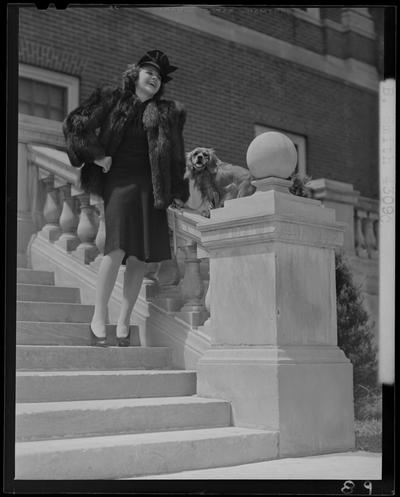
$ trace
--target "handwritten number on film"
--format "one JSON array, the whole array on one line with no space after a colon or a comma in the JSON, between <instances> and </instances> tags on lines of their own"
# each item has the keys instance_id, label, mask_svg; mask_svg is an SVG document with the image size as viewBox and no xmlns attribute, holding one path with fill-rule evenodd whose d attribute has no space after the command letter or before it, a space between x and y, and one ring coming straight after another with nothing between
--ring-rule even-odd
<instances>
[{"instance_id":1,"label":"handwritten number on film","mask_svg":"<svg viewBox=\"0 0 400 497\"><path fill-rule=\"evenodd\" d=\"M356 485L353 481L349 480L348 480L346 481L345 481L342 488L341 489L342 494L352 494ZM372 495L372 483L369 481L365 481L364 484L364 488L368 490L368 495Z\"/></svg>"},{"instance_id":2,"label":"handwritten number on film","mask_svg":"<svg viewBox=\"0 0 400 497\"><path fill-rule=\"evenodd\" d=\"M372 483L370 481L366 481L365 483L364 481L364 488L365 488L369 491L369 495L372 495Z\"/></svg>"},{"instance_id":3,"label":"handwritten number on film","mask_svg":"<svg viewBox=\"0 0 400 497\"><path fill-rule=\"evenodd\" d=\"M392 220L392 216L394 212L394 186L390 183L390 179L384 177L383 181L384 185L382 189L383 194L381 204L382 204L381 211L381 219L384 223Z\"/></svg>"},{"instance_id":4,"label":"handwritten number on film","mask_svg":"<svg viewBox=\"0 0 400 497\"><path fill-rule=\"evenodd\" d=\"M352 494L355 485L353 481L345 481L343 487L341 488L341 492L344 494Z\"/></svg>"},{"instance_id":5,"label":"handwritten number on film","mask_svg":"<svg viewBox=\"0 0 400 497\"><path fill-rule=\"evenodd\" d=\"M346 481L345 481L343 486L341 489L342 494L352 494L354 490L356 484L352 481L348 480ZM369 481L365 481L363 485L365 489L367 489L369 493L369 495L372 495L372 483Z\"/></svg>"}]
</instances>

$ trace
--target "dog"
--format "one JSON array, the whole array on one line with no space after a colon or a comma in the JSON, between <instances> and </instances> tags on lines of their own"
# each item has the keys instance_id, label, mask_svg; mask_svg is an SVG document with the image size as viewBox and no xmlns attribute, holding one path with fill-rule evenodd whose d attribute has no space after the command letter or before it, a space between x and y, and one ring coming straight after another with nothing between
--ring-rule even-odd
<instances>
[{"instance_id":1,"label":"dog","mask_svg":"<svg viewBox=\"0 0 400 497\"><path fill-rule=\"evenodd\" d=\"M186 170L184 176L185 179L192 180L194 187L198 189L206 207L201 213L206 217L210 216L210 209L223 207L226 200L252 195L256 189L251 183L252 177L250 172L246 168L221 161L217 156L215 150L211 148L198 147L186 154Z\"/></svg>"}]
</instances>

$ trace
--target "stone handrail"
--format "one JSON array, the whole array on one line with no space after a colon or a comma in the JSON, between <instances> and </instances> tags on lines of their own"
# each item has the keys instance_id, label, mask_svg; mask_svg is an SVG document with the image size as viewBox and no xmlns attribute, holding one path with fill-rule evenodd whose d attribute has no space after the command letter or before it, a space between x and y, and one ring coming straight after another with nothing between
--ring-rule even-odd
<instances>
[{"instance_id":1,"label":"stone handrail","mask_svg":"<svg viewBox=\"0 0 400 497\"><path fill-rule=\"evenodd\" d=\"M86 265L97 271L103 254L105 239L104 204L102 199L95 195L85 193L80 187L80 179L79 170L71 167L67 155L64 151L40 145L27 144L27 161L29 173L30 212L39 236L54 244L71 255L79 262ZM204 303L208 280L208 261L201 261L197 256L198 234L190 235L190 230L194 232L199 216L195 214L184 214L168 209L168 218L171 227L178 227L177 231L171 231L172 260L156 264L148 264L148 270L146 274L144 291L146 298L153 298L155 303L175 313L192 327L197 327L203 324L209 315Z\"/></svg>"},{"instance_id":2,"label":"stone handrail","mask_svg":"<svg viewBox=\"0 0 400 497\"><path fill-rule=\"evenodd\" d=\"M334 208L338 217L338 220L346 222L345 238L344 249L351 255L355 255L364 259L377 259L379 251L379 201L374 199L360 196L360 192L354 189L352 185L347 183L321 178L309 182L307 186L309 186L311 190L313 198L321 200L324 206Z\"/></svg>"}]
</instances>

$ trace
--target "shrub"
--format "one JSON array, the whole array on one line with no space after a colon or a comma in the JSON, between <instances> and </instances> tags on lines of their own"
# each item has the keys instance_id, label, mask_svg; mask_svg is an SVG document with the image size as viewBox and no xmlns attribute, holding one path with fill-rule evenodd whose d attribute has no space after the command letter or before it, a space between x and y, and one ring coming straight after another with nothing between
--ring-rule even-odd
<instances>
[{"instance_id":1,"label":"shrub","mask_svg":"<svg viewBox=\"0 0 400 497\"><path fill-rule=\"evenodd\" d=\"M308 197L306 198L312 197L312 193L311 188L307 187L307 183L312 179L308 176L301 177L298 173L293 173L289 178L292 183L288 190L294 195L304 197Z\"/></svg>"},{"instance_id":2,"label":"shrub","mask_svg":"<svg viewBox=\"0 0 400 497\"><path fill-rule=\"evenodd\" d=\"M355 285L352 274L347 264L343 253L338 252L335 257L336 269L337 326L338 328L338 345L344 352L353 364L354 394L356 398L378 390L377 373L377 349L373 332L368 323L369 316L363 305L363 299L361 293L360 288Z\"/></svg>"},{"instance_id":3,"label":"shrub","mask_svg":"<svg viewBox=\"0 0 400 497\"><path fill-rule=\"evenodd\" d=\"M373 452L381 452L382 448L382 431L381 420L371 419L366 421L356 421L355 426L356 446L358 450Z\"/></svg>"}]
</instances>

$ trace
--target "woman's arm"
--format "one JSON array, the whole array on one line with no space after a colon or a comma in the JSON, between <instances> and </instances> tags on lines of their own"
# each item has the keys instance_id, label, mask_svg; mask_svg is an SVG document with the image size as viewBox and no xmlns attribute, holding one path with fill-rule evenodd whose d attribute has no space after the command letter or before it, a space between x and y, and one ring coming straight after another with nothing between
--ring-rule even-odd
<instances>
[{"instance_id":1,"label":"woman's arm","mask_svg":"<svg viewBox=\"0 0 400 497\"><path fill-rule=\"evenodd\" d=\"M63 123L63 131L66 142L67 152L72 165L79 168L83 163L91 163L105 157L105 151L98 139L97 130L102 124L118 98L118 90L108 87L98 88L89 96L89 98L67 116Z\"/></svg>"}]
</instances>

